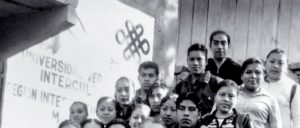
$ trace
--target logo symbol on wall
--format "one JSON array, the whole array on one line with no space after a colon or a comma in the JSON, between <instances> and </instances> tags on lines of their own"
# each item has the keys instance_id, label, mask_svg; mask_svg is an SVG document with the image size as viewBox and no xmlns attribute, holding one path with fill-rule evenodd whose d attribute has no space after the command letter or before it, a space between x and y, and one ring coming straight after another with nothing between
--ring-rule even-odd
<instances>
[{"instance_id":1,"label":"logo symbol on wall","mask_svg":"<svg viewBox=\"0 0 300 128\"><path fill-rule=\"evenodd\" d=\"M138 60L140 63L141 58L141 53L146 55L149 53L150 49L150 45L147 39L142 39L143 33L144 30L142 25L140 24L139 24L135 26L133 24L131 21L126 20L125 24L126 28L126 30L121 29L116 32L116 36L115 37L118 44L121 45L126 44L126 46L123 52L123 56L125 60L130 60L128 59L134 58ZM140 54L140 50L141 52Z\"/></svg>"}]
</instances>

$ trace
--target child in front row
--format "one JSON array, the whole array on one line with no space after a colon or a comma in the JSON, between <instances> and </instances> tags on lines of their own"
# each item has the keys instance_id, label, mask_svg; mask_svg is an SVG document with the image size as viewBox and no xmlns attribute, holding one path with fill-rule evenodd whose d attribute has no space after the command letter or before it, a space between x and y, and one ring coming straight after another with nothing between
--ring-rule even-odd
<instances>
[{"instance_id":1,"label":"child in front row","mask_svg":"<svg viewBox=\"0 0 300 128\"><path fill-rule=\"evenodd\" d=\"M218 86L219 88L215 96L215 100L216 110L210 115L204 118L201 122L201 128L252 128L252 124L249 115L245 114L242 114L237 111L236 112L235 106L237 102L238 87L236 83L234 81L230 80L225 80L221 82L220 82Z\"/></svg>"}]
</instances>

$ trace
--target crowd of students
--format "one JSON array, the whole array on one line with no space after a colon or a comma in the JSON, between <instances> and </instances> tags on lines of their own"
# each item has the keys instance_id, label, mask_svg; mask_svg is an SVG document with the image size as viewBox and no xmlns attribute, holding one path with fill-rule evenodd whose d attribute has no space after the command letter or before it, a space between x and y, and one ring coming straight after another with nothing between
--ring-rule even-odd
<instances>
[{"instance_id":1,"label":"crowd of students","mask_svg":"<svg viewBox=\"0 0 300 128\"><path fill-rule=\"evenodd\" d=\"M267 56L265 61L258 58L247 58L241 66L226 55L228 50L231 46L230 37L225 31L217 30L211 34L209 45L213 58L207 58L208 49L204 45L196 43L191 45L188 49L187 54L187 62L189 75L184 79L177 79L175 87L171 87L158 80L159 72L159 67L155 62L147 61L140 64L138 71L138 80L141 87L135 91L135 85L128 77L122 77L117 80L115 86L115 97L101 97L97 103L96 115L99 119L88 119L88 113L86 104L82 102L74 102L70 108L70 119L62 122L58 128L146 128L283 128L296 128L300 127L300 94L298 84L287 76L287 69L288 62L286 53L280 49L273 49Z\"/></svg>"}]
</instances>

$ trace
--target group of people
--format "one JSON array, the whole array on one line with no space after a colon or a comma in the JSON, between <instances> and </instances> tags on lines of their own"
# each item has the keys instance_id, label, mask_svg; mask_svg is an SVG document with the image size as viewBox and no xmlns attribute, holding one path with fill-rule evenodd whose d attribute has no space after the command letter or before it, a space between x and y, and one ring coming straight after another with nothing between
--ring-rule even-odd
<instances>
[{"instance_id":1,"label":"group of people","mask_svg":"<svg viewBox=\"0 0 300 128\"><path fill-rule=\"evenodd\" d=\"M172 88L158 80L159 72L159 66L155 62L149 61L143 62L138 69L138 80L141 87L135 91L135 85L128 77L122 77L117 80L115 86L115 97L103 97L98 100L96 112L98 119L88 119L88 113L86 104L82 102L74 102L70 108L70 119L62 122L58 128L71 128L70 126L77 128L284 128L296 128L300 127L300 94L298 84L287 76L288 66L287 54L282 49L273 49L267 56L265 61L258 58L248 58L240 65L226 55L231 46L230 37L225 31L217 30L210 35L209 48L214 58L207 58L208 50L205 45L196 43L191 45L187 51L187 62L189 75L184 79L180 81Z\"/></svg>"}]
</instances>

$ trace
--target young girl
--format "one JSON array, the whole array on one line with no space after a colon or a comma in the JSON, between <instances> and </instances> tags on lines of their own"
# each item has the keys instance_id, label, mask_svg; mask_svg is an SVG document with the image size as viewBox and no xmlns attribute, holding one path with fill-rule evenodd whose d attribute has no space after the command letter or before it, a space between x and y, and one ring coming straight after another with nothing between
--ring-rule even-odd
<instances>
[{"instance_id":1,"label":"young girl","mask_svg":"<svg viewBox=\"0 0 300 128\"><path fill-rule=\"evenodd\" d=\"M115 87L115 98L117 103L116 108L117 106L117 118L120 118L128 122L130 115L132 112L134 105L133 107L133 102L132 102L135 95L135 89L133 81L126 77L120 77L117 81Z\"/></svg>"},{"instance_id":2,"label":"young girl","mask_svg":"<svg viewBox=\"0 0 300 128\"><path fill-rule=\"evenodd\" d=\"M282 126L281 117L279 107L277 102L276 99L269 94L263 89L261 87L262 83L263 85L264 75L264 66L263 62L259 59L253 58L249 58L243 63L242 68L242 74L241 78L244 84L242 86L238 95L237 110L238 110L243 113L248 113L253 121L253 124L255 128L281 128Z\"/></svg>"},{"instance_id":3,"label":"young girl","mask_svg":"<svg viewBox=\"0 0 300 128\"><path fill-rule=\"evenodd\" d=\"M218 84L218 90L215 96L215 102L216 110L210 115L204 118L201 122L202 123L201 128L212 128L250 128L252 127L251 122L249 115L240 114L240 113L236 111L235 107L237 100L238 91L238 87L236 83L234 81L230 80L225 80Z\"/></svg>"},{"instance_id":4,"label":"young girl","mask_svg":"<svg viewBox=\"0 0 300 128\"><path fill-rule=\"evenodd\" d=\"M135 108L132 113L129 120L129 124L131 128L140 128L140 126L142 122L145 118L149 117L150 113L150 109L147 105L143 104L137 104L135 107Z\"/></svg>"},{"instance_id":5,"label":"young girl","mask_svg":"<svg viewBox=\"0 0 300 128\"><path fill-rule=\"evenodd\" d=\"M88 115L87 105L85 103L78 101L74 102L73 102L70 108L70 120L72 120L78 123L79 124L83 123L81 122L87 119Z\"/></svg>"},{"instance_id":6,"label":"young girl","mask_svg":"<svg viewBox=\"0 0 300 128\"><path fill-rule=\"evenodd\" d=\"M162 120L167 128L171 128L176 122L177 124L177 120L176 105L176 100L178 97L178 95L176 94L171 94L169 95L168 95L161 100L161 102L160 107L161 105L160 112L160 116Z\"/></svg>"},{"instance_id":7,"label":"young girl","mask_svg":"<svg viewBox=\"0 0 300 128\"><path fill-rule=\"evenodd\" d=\"M105 123L103 124L105 125L110 121L116 118L116 104L114 99L110 97L105 97L107 96L100 98L97 103L97 106L96 113L101 122Z\"/></svg>"},{"instance_id":8,"label":"young girl","mask_svg":"<svg viewBox=\"0 0 300 128\"><path fill-rule=\"evenodd\" d=\"M166 85L162 83L155 83L155 84L151 86L148 92L146 99L146 104L150 106L151 110L150 116L152 117L156 117L159 116L160 112L160 106L162 98L163 98L167 95L168 91L168 89L167 85Z\"/></svg>"},{"instance_id":9,"label":"young girl","mask_svg":"<svg viewBox=\"0 0 300 128\"><path fill-rule=\"evenodd\" d=\"M265 79L267 83L264 87L277 99L281 112L281 116L284 128L293 128L292 126L297 127L295 126L300 126L300 94L298 84L293 80L287 76L288 68L287 56L285 52L283 50L279 49L273 49L267 56L267 57L265 65L267 75L266 75Z\"/></svg>"}]
</instances>

